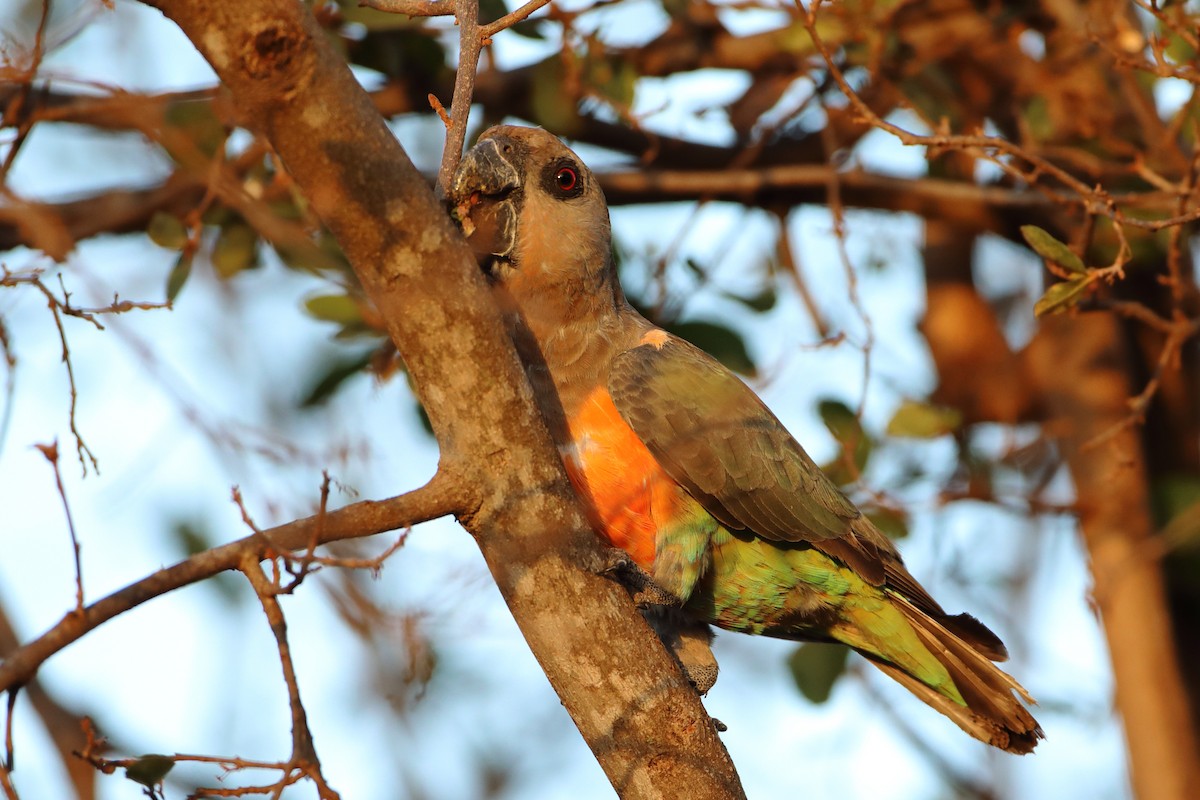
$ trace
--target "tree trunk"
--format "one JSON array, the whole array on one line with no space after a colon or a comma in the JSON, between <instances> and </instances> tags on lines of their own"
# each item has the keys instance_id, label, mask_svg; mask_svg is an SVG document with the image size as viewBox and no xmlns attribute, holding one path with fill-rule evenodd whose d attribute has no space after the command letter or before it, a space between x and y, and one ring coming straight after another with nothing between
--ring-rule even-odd
<instances>
[{"instance_id":1,"label":"tree trunk","mask_svg":"<svg viewBox=\"0 0 1200 800\"><path fill-rule=\"evenodd\" d=\"M1103 622L1116 681L1116 703L1124 722L1135 795L1143 800L1192 800L1200 796L1200 770L1197 765L1195 739L1180 673L1158 555L1149 543L1154 531L1145 461L1137 427L1122 424L1130 415L1128 400L1136 390L1130 380L1131 364L1120 322L1108 312L1046 318L1027 353L1032 376L1049 415L1046 429L1058 439L1076 486L1080 522L1091 563L1094 599Z\"/></svg>"},{"instance_id":2,"label":"tree trunk","mask_svg":"<svg viewBox=\"0 0 1200 800\"><path fill-rule=\"evenodd\" d=\"M265 134L316 211L337 238L402 355L442 449L440 468L475 495L458 517L477 540L500 589L533 652L620 796L628 798L743 798L736 773L704 707L618 585L579 566L599 563L599 544L583 516L532 399L531 392L468 247L305 6L293 0L219 1L160 0L155 5L176 21L216 71L245 116L242 124Z\"/></svg>"}]
</instances>

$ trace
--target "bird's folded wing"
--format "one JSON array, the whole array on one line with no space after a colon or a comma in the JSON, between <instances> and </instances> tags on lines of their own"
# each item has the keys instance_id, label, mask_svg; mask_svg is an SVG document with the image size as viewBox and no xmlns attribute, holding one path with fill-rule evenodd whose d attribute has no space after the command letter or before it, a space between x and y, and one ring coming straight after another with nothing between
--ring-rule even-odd
<instances>
[{"instance_id":1,"label":"bird's folded wing","mask_svg":"<svg viewBox=\"0 0 1200 800\"><path fill-rule=\"evenodd\" d=\"M618 412L667 471L721 523L734 530L746 530L767 539L789 542L830 540L850 533L850 524L861 515L854 505L837 489L751 389L703 351L676 337L660 337L621 353L612 363L607 385Z\"/></svg>"}]
</instances>

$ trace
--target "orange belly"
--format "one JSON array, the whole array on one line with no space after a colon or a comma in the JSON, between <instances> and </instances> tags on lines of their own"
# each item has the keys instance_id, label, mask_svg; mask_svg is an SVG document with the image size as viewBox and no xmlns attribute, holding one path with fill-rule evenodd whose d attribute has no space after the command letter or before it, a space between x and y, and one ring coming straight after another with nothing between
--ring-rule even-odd
<instances>
[{"instance_id":1,"label":"orange belly","mask_svg":"<svg viewBox=\"0 0 1200 800\"><path fill-rule=\"evenodd\" d=\"M682 499L678 487L619 414L606 390L600 388L591 394L576 413L567 419L572 442L561 450L567 472L586 508L593 526L610 545L625 550L642 569L651 570L655 555L656 535L659 527L677 517Z\"/></svg>"}]
</instances>

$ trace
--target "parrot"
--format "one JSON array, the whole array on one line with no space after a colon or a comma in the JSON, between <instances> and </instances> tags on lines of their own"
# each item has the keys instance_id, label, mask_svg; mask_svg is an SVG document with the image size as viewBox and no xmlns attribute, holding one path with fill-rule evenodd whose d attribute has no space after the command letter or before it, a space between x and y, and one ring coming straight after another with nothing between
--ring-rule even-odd
<instances>
[{"instance_id":1,"label":"parrot","mask_svg":"<svg viewBox=\"0 0 1200 800\"><path fill-rule=\"evenodd\" d=\"M670 638L657 629L702 695L716 679L715 661L688 657L707 648L710 627L789 640L840 643L850 647L972 736L1009 753L1030 753L1044 733L1025 706L1035 701L1019 683L993 663L1008 658L1001 639L970 614L947 614L907 570L895 546L831 481L751 388L703 350L651 323L629 304L617 277L607 203L595 176L571 149L542 128L500 124L485 131L462 159L445 194L447 204L479 262L507 325L568 476L596 533L644 579L645 597L697 625Z\"/></svg>"}]
</instances>

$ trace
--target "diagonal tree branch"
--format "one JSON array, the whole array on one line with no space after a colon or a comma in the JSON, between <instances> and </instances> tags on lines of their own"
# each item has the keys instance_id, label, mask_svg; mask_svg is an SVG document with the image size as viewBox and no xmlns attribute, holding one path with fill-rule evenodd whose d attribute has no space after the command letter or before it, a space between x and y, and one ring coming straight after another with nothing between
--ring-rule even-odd
<instances>
[{"instance_id":1,"label":"diagonal tree branch","mask_svg":"<svg viewBox=\"0 0 1200 800\"><path fill-rule=\"evenodd\" d=\"M618 585L595 574L604 557L571 489L496 308L466 244L306 7L289 0L264 0L249 6L237 0L193 4L184 0L158 0L154 4L175 21L209 61L246 116L266 136L317 213L338 240L402 355L443 452L440 473L471 490L470 505L457 515L478 542L500 590L532 650L621 797L742 798L740 783L701 701Z\"/></svg>"},{"instance_id":2,"label":"diagonal tree branch","mask_svg":"<svg viewBox=\"0 0 1200 800\"><path fill-rule=\"evenodd\" d=\"M85 607L81 614L73 610L62 621L38 638L7 654L0 666L0 692L13 691L29 682L47 659L100 625L154 598L229 570L238 569L247 553L261 559L271 557L281 550L297 550L308 547L313 540L320 544L377 534L457 512L465 506L466 491L458 484L440 473L429 483L414 491L383 501L363 501L323 515L316 515L272 528L203 552L148 576Z\"/></svg>"}]
</instances>

